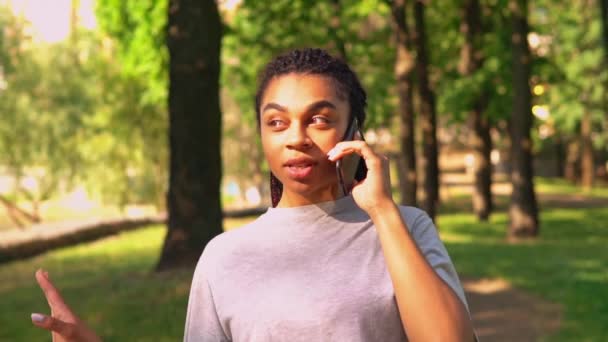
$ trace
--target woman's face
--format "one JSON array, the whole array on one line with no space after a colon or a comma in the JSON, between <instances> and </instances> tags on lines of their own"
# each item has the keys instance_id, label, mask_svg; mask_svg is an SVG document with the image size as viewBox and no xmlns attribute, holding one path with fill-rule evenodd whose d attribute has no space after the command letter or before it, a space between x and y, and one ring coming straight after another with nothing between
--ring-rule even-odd
<instances>
[{"instance_id":1,"label":"woman's face","mask_svg":"<svg viewBox=\"0 0 608 342\"><path fill-rule=\"evenodd\" d=\"M261 102L260 113L261 135L264 152L272 172L283 184L283 193L280 206L293 206L332 200L338 196L335 164L329 161L326 154L341 140L348 124L350 110L348 100L337 89L336 82L330 78L321 75L299 74L294 73L276 77L268 84Z\"/></svg>"}]
</instances>

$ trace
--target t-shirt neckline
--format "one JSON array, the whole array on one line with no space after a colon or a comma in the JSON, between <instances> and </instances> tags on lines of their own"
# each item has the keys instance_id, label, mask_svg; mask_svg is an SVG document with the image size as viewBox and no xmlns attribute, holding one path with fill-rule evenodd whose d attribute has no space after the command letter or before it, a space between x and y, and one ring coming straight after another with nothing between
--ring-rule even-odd
<instances>
[{"instance_id":1,"label":"t-shirt neckline","mask_svg":"<svg viewBox=\"0 0 608 342\"><path fill-rule=\"evenodd\" d=\"M265 214L269 216L276 217L292 218L293 219L300 218L313 219L325 216L331 216L357 207L357 206L351 194L335 200L322 202L312 204L293 207L269 207Z\"/></svg>"}]
</instances>

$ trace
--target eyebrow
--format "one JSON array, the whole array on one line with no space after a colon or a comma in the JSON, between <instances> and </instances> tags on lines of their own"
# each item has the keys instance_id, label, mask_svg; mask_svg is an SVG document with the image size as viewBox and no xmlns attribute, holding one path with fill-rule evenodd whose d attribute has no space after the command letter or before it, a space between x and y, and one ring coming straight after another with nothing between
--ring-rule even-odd
<instances>
[{"instance_id":1,"label":"eyebrow","mask_svg":"<svg viewBox=\"0 0 608 342\"><path fill-rule=\"evenodd\" d=\"M308 112L316 111L325 108L336 109L336 106L331 102L327 100L321 100L316 102L315 102L307 106L305 111ZM287 112L287 108L275 103L271 102L271 103L266 104L262 110L262 112L265 112L266 110L273 109L283 112Z\"/></svg>"}]
</instances>

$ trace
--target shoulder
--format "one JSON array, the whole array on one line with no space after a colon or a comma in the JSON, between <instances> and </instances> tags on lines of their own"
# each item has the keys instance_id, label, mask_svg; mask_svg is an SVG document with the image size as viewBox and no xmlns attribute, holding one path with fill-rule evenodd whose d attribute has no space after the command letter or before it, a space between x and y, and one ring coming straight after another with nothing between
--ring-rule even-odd
<instances>
[{"instance_id":1,"label":"shoulder","mask_svg":"<svg viewBox=\"0 0 608 342\"><path fill-rule=\"evenodd\" d=\"M261 235L259 231L263 226L263 217L259 217L253 221L240 227L222 233L216 236L207 243L198 261L196 268L206 270L213 273L212 270L221 268L223 264L233 256L255 244L256 237Z\"/></svg>"},{"instance_id":2,"label":"shoulder","mask_svg":"<svg viewBox=\"0 0 608 342\"><path fill-rule=\"evenodd\" d=\"M430 226L435 227L431 219L427 213L421 209L415 207L399 205L399 210L410 232L418 232L424 230Z\"/></svg>"},{"instance_id":3,"label":"shoulder","mask_svg":"<svg viewBox=\"0 0 608 342\"><path fill-rule=\"evenodd\" d=\"M255 236L260 236L259 231L264 224L263 216L262 216L249 223L237 228L226 231L216 236L208 242L204 249L199 262L218 262L224 259L227 255L231 255L234 251L238 251L247 245L252 243Z\"/></svg>"}]
</instances>

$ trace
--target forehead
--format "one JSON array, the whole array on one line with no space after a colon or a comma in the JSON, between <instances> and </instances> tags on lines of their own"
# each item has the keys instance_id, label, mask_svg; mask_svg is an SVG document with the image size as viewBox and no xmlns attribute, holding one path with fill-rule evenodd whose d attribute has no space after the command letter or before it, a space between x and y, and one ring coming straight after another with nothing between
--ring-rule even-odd
<instances>
[{"instance_id":1,"label":"forehead","mask_svg":"<svg viewBox=\"0 0 608 342\"><path fill-rule=\"evenodd\" d=\"M311 74L304 74L290 73L292 74L282 75L275 78L270 81L264 93L262 101L262 106L267 103L272 102L287 107L302 107L319 100L328 100L338 106L347 104L347 100L340 88L338 82L327 76Z\"/></svg>"}]
</instances>

